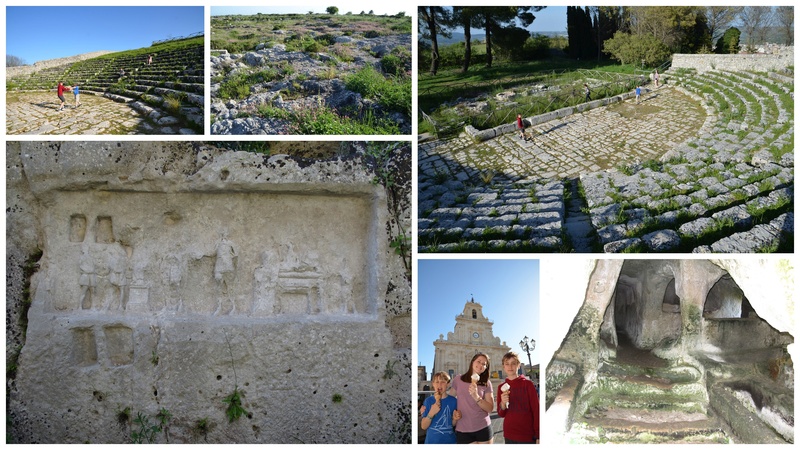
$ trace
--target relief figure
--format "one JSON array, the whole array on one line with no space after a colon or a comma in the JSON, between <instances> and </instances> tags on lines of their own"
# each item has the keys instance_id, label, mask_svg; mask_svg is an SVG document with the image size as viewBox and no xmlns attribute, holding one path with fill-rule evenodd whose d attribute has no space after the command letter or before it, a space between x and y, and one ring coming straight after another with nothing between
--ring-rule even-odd
<instances>
[{"instance_id":1,"label":"relief figure","mask_svg":"<svg viewBox=\"0 0 800 450\"><path fill-rule=\"evenodd\" d=\"M279 267L271 251L264 251L262 254L262 265L254 270L253 301L252 314L258 316L270 316L276 313L275 301Z\"/></svg>"},{"instance_id":2,"label":"relief figure","mask_svg":"<svg viewBox=\"0 0 800 450\"><path fill-rule=\"evenodd\" d=\"M214 277L220 289L220 294L217 309L214 314L230 314L235 312L235 305L230 295L230 289L236 276L236 265L238 254L232 243L227 237L227 232L223 232L221 238L216 247L216 257L214 269Z\"/></svg>"},{"instance_id":3,"label":"relief figure","mask_svg":"<svg viewBox=\"0 0 800 450\"><path fill-rule=\"evenodd\" d=\"M92 305L92 301L97 283L97 279L94 261L88 247L84 246L82 252L79 263L80 273L79 284L81 287L81 296L80 301L81 309L91 309Z\"/></svg>"}]
</instances>

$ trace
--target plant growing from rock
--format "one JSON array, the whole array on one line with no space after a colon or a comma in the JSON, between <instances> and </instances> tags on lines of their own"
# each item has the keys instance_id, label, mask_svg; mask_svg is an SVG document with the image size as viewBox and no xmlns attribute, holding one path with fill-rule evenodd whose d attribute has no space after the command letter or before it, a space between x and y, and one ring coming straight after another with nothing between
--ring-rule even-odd
<instances>
[{"instance_id":1,"label":"plant growing from rock","mask_svg":"<svg viewBox=\"0 0 800 450\"><path fill-rule=\"evenodd\" d=\"M156 419L158 420L160 425L160 429L164 431L167 443L169 443L169 423L172 417L172 415L166 408L162 408L156 415Z\"/></svg>"},{"instance_id":2,"label":"plant growing from rock","mask_svg":"<svg viewBox=\"0 0 800 450\"><path fill-rule=\"evenodd\" d=\"M205 442L207 443L208 441L207 437L210 430L212 426L207 417L196 421L192 429L194 434L203 436Z\"/></svg>"},{"instance_id":3,"label":"plant growing from rock","mask_svg":"<svg viewBox=\"0 0 800 450\"><path fill-rule=\"evenodd\" d=\"M131 432L131 439L132 443L154 443L158 432L161 432L161 428L157 425L151 423L148 417L140 412L137 412L137 417L133 421L134 425L138 425L139 429Z\"/></svg>"},{"instance_id":4,"label":"plant growing from rock","mask_svg":"<svg viewBox=\"0 0 800 450\"><path fill-rule=\"evenodd\" d=\"M402 257L408 280L411 281L411 238L403 226L402 209L400 202L403 197L402 186L397 185L390 163L391 157L396 150L400 150L404 143L398 142L390 143L374 142L367 144L366 154L374 159L376 176L372 179L373 184L379 184L383 185L387 193L388 206L392 216L394 226L390 222L390 229L393 235L390 241L390 246L398 256ZM395 235L394 227L398 228Z\"/></svg>"},{"instance_id":5,"label":"plant growing from rock","mask_svg":"<svg viewBox=\"0 0 800 450\"><path fill-rule=\"evenodd\" d=\"M122 427L128 425L131 419L131 411L130 407L126 407L118 411L117 410L116 419L118 424Z\"/></svg>"},{"instance_id":6,"label":"plant growing from rock","mask_svg":"<svg viewBox=\"0 0 800 450\"><path fill-rule=\"evenodd\" d=\"M247 412L242 405L242 400L243 394L238 389L238 383L232 349L232 348L228 337L223 328L225 338L229 351L234 377L234 389L232 393L223 399L223 402L227 404L226 415L231 423L237 420L243 415L247 414Z\"/></svg>"}]
</instances>

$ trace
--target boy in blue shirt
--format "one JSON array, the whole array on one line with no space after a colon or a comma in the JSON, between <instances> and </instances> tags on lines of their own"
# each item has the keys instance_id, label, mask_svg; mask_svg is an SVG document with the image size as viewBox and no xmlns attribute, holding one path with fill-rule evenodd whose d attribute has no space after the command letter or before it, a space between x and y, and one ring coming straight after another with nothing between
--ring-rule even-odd
<instances>
[{"instance_id":1,"label":"boy in blue shirt","mask_svg":"<svg viewBox=\"0 0 800 450\"><path fill-rule=\"evenodd\" d=\"M75 108L76 108L81 105L79 98L80 93L79 90L79 86L75 85L72 89L74 95L75 103Z\"/></svg>"},{"instance_id":2,"label":"boy in blue shirt","mask_svg":"<svg viewBox=\"0 0 800 450\"><path fill-rule=\"evenodd\" d=\"M641 91L641 87L637 85L635 91L636 98L636 102L639 103L640 99Z\"/></svg>"},{"instance_id":3,"label":"boy in blue shirt","mask_svg":"<svg viewBox=\"0 0 800 450\"><path fill-rule=\"evenodd\" d=\"M426 431L425 444L455 444L456 442L454 427L460 417L460 413L457 409L457 399L447 394L451 377L445 372L437 372L433 377L434 395L425 399L422 410L422 416L421 428Z\"/></svg>"}]
</instances>

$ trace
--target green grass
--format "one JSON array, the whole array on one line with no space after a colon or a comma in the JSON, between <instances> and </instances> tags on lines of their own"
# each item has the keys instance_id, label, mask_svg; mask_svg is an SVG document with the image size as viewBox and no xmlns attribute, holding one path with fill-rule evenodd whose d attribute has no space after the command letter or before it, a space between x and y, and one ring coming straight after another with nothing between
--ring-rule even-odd
<instances>
[{"instance_id":1,"label":"green grass","mask_svg":"<svg viewBox=\"0 0 800 450\"><path fill-rule=\"evenodd\" d=\"M218 93L219 97L223 99L242 99L247 98L250 94L250 89L253 85L278 79L280 75L278 71L274 69L270 68L247 74L241 72L230 76L224 81L220 85Z\"/></svg>"},{"instance_id":2,"label":"green grass","mask_svg":"<svg viewBox=\"0 0 800 450\"><path fill-rule=\"evenodd\" d=\"M388 120L377 119L368 110L358 119L340 115L328 107L320 106L290 112L266 105L261 105L256 112L263 117L279 118L291 121L290 130L291 134L326 135L366 135L399 134L399 130L396 124Z\"/></svg>"},{"instance_id":3,"label":"green grass","mask_svg":"<svg viewBox=\"0 0 800 450\"><path fill-rule=\"evenodd\" d=\"M368 98L376 99L380 105L390 110L400 112L410 116L411 114L411 78L407 77L385 77L371 66L368 65L354 74L346 77L345 82L347 89L359 93Z\"/></svg>"}]
</instances>

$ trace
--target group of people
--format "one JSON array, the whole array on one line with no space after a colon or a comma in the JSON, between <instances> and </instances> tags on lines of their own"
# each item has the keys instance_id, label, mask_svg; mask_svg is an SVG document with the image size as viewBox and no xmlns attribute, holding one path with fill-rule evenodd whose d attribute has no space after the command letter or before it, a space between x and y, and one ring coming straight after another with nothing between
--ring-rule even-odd
<instances>
[{"instance_id":1,"label":"group of people","mask_svg":"<svg viewBox=\"0 0 800 450\"><path fill-rule=\"evenodd\" d=\"M78 108L81 104L80 99L80 91L79 86L65 86L60 80L57 87L57 93L60 103L59 108L57 108L57 111L62 111L65 107L66 101L63 93L71 91L74 95L75 104L74 108Z\"/></svg>"},{"instance_id":2,"label":"group of people","mask_svg":"<svg viewBox=\"0 0 800 450\"><path fill-rule=\"evenodd\" d=\"M635 93L636 101L637 105L640 101L641 93L641 85L637 85L635 89ZM654 83L656 88L660 87L659 86L659 75L657 69L655 69L653 76Z\"/></svg>"},{"instance_id":3,"label":"group of people","mask_svg":"<svg viewBox=\"0 0 800 450\"><path fill-rule=\"evenodd\" d=\"M425 444L469 444L473 443L486 444L494 443L490 415L495 408L495 398L499 401L496 409L499 416L504 419L503 426L504 441L508 444L539 444L539 402L537 389L531 380L524 375L519 374L520 363L519 356L514 352L508 352L503 356L502 363L506 380L499 385L495 396L490 378L489 357L483 353L478 353L473 356L467 372L453 379L453 385L448 389L451 379L447 372L437 372L433 377L434 395L426 399L420 411L422 418L421 426L426 432Z\"/></svg>"}]
</instances>

